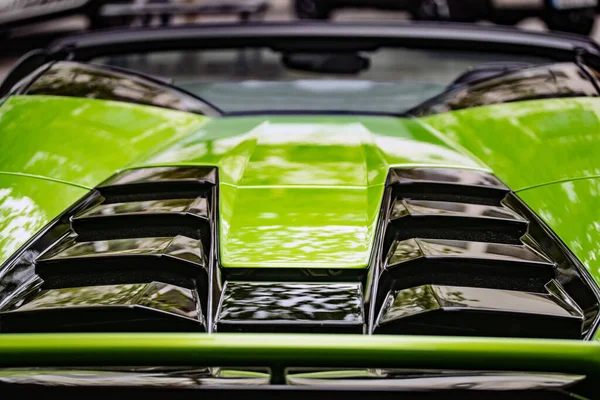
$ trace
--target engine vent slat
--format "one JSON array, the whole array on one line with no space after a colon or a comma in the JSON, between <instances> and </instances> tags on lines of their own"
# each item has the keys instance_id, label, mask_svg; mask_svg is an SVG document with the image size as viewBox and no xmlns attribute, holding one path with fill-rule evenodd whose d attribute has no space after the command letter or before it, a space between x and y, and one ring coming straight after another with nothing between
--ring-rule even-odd
<instances>
[{"instance_id":1,"label":"engine vent slat","mask_svg":"<svg viewBox=\"0 0 600 400\"><path fill-rule=\"evenodd\" d=\"M495 205L499 205L501 201L511 190L493 175L478 171L467 170L432 168L413 168L411 169L393 169L388 179L388 185L392 186L395 196L406 199L440 201Z\"/></svg>"},{"instance_id":2,"label":"engine vent slat","mask_svg":"<svg viewBox=\"0 0 600 400\"><path fill-rule=\"evenodd\" d=\"M407 289L390 291L377 318L375 329L376 333L448 335L474 336L529 337L552 338L580 338L583 320L581 310L571 306L572 301L563 299L550 291L544 294L468 287L424 285ZM559 283L551 281L550 286L557 287Z\"/></svg>"},{"instance_id":3,"label":"engine vent slat","mask_svg":"<svg viewBox=\"0 0 600 400\"><path fill-rule=\"evenodd\" d=\"M149 282L157 280L193 288L195 279L201 278L201 282L205 281L207 262L200 241L181 236L176 237L127 239L87 242L76 242L72 237L58 244L37 260L35 271L45 282L45 287L66 287Z\"/></svg>"},{"instance_id":4,"label":"engine vent slat","mask_svg":"<svg viewBox=\"0 0 600 400\"><path fill-rule=\"evenodd\" d=\"M394 242L385 262L380 277L377 304L381 304L389 288L403 289L426 284L433 284L459 286L469 286L486 288L527 291L540 293L545 291L545 285L555 277L555 265L544 256L525 245L512 245L476 242L421 239L411 239Z\"/></svg>"},{"instance_id":5,"label":"engine vent slat","mask_svg":"<svg viewBox=\"0 0 600 400\"><path fill-rule=\"evenodd\" d=\"M158 282L152 282L145 284L108 285L99 286L53 289L43 291L39 296L16 311L0 312L0 325L2 332L12 333L25 332L95 332L192 331L205 331L206 327L197 294L192 290Z\"/></svg>"},{"instance_id":6,"label":"engine vent slat","mask_svg":"<svg viewBox=\"0 0 600 400\"><path fill-rule=\"evenodd\" d=\"M393 238L402 240L416 237L438 239L449 239L483 241L501 243L520 244L520 239L527 231L528 225L527 221L513 211L505 207L452 202L447 202L398 199L393 204L390 217L390 227L388 231L387 244Z\"/></svg>"},{"instance_id":7,"label":"engine vent slat","mask_svg":"<svg viewBox=\"0 0 600 400\"><path fill-rule=\"evenodd\" d=\"M115 203L101 204L73 217L71 223L73 229L78 235L80 241L94 241L112 239L171 236L183 235L191 238L198 239L210 237L209 214L209 207L208 200L202 196L198 198L142 201L123 203Z\"/></svg>"},{"instance_id":8,"label":"engine vent slat","mask_svg":"<svg viewBox=\"0 0 600 400\"><path fill-rule=\"evenodd\" d=\"M360 283L285 283L263 282L226 282L222 295L216 321L216 332L295 332L332 333L363 333L364 320L362 290Z\"/></svg>"},{"instance_id":9,"label":"engine vent slat","mask_svg":"<svg viewBox=\"0 0 600 400\"><path fill-rule=\"evenodd\" d=\"M161 168L146 168L127 171L112 178L100 185L98 189L105 198L104 203L118 203L170 199L190 199L209 196L211 187L216 184L216 168L204 167L163 167Z\"/></svg>"}]
</instances>

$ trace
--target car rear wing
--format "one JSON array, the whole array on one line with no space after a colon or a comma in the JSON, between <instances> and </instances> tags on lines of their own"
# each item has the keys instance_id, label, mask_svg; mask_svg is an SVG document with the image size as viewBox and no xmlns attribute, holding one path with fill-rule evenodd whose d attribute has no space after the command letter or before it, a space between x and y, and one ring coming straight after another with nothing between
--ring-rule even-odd
<instances>
[{"instance_id":1,"label":"car rear wing","mask_svg":"<svg viewBox=\"0 0 600 400\"><path fill-rule=\"evenodd\" d=\"M378 379L377 373L362 383L352 384L353 372L367 369L394 371L409 378L433 372L442 379L446 376L475 376L479 374L499 376L508 372L519 379L546 374L557 376L564 373L567 380L580 380L574 388L581 393L594 393L600 373L600 343L576 340L507 339L467 337L387 336L296 334L155 333L151 334L117 333L6 334L0 336L0 386L5 394L28 388L40 391L54 389L46 383L26 385L4 380L5 371L60 371L86 371L90 375L93 371L146 370L197 371L208 366L241 371L269 371L261 374L266 380L257 386L227 385L220 389L244 391L254 390L261 395L272 390L270 397L308 388L317 398L327 398L327 391L346 392L349 398L372 398L374 391L382 394L408 390L400 383ZM293 382L293 375L305 371L324 371L323 379ZM225 398L214 385L220 382L215 380L195 388L205 390L205 398ZM502 389L508 394L523 388L516 382ZM451 390L476 390L481 388L469 385L452 387ZM94 386L91 390L96 397L107 391L93 392L103 388ZM535 391L529 393L527 398L560 398L556 397L536 397ZM421 393L431 388L411 387ZM80 389L85 389L86 381L81 381ZM507 398L492 394L492 398ZM159 390L154 395L166 394ZM327 370L335 373L328 376Z\"/></svg>"}]
</instances>

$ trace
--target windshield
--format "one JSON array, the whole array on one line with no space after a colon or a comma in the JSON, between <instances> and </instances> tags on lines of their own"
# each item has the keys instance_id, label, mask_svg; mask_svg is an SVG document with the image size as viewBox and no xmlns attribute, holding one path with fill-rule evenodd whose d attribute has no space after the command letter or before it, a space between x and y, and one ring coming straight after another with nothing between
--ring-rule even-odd
<instances>
[{"instance_id":1,"label":"windshield","mask_svg":"<svg viewBox=\"0 0 600 400\"><path fill-rule=\"evenodd\" d=\"M458 77L482 64L514 65L518 63L534 65L550 63L551 59L532 56L501 54L396 48L384 48L370 52L362 53L368 60L368 67L354 73L312 72L290 68L283 62L281 53L265 48L240 49L159 52L146 54L131 54L97 58L91 62L130 69L159 78L169 79L173 84L202 98L228 113L270 111L311 111L322 112L343 110L349 112L402 113L445 91Z\"/></svg>"}]
</instances>

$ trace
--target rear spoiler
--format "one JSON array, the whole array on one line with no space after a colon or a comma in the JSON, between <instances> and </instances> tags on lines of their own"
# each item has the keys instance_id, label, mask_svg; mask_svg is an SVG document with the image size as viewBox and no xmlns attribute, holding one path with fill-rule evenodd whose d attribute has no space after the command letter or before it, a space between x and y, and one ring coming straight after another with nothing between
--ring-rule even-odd
<instances>
[{"instance_id":1,"label":"rear spoiler","mask_svg":"<svg viewBox=\"0 0 600 400\"><path fill-rule=\"evenodd\" d=\"M359 369L395 369L407 371L484 371L493 372L511 371L526 375L542 373L563 374L586 377L580 388L585 393L597 393L596 383L600 377L600 343L591 341L462 337L390 336L385 335L253 334L154 333L150 334L124 333L58 334L4 334L0 336L0 372L5 368L36 369L40 371L65 368L72 370L103 370L122 367L151 367L195 369L214 366L239 369L269 369L269 386L254 387L263 394L262 389L278 389L268 398L279 398L272 395L291 395L289 390L281 393L282 388L297 390L301 388L286 385L288 372L302 370L328 370L349 371ZM353 387L341 386L333 380L329 389L336 391L346 391L350 398L372 399L373 391L394 391L388 385L369 385L366 392ZM26 389L28 385L2 385L3 394L10 389ZM206 398L228 398L207 388ZM30 386L38 392L51 389L51 386ZM317 399L331 398L325 393L314 393ZM535 398L557 398L538 396L529 392ZM155 395L165 395L160 389ZM493 399L506 397L491 395ZM102 389L95 386L92 391Z\"/></svg>"}]
</instances>

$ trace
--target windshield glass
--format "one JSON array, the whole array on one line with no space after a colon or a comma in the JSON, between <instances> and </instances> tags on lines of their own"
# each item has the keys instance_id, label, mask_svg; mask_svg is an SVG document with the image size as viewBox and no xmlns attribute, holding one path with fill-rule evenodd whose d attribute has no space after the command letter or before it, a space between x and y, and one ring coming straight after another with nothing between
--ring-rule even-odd
<instances>
[{"instance_id":1,"label":"windshield glass","mask_svg":"<svg viewBox=\"0 0 600 400\"><path fill-rule=\"evenodd\" d=\"M550 63L551 59L522 55L509 55L467 52L394 48L385 48L360 54L368 60L368 65L362 70L351 73L317 72L290 68L282 60L282 54L266 48L189 51L175 51L145 54L133 54L96 58L91 62L130 69L159 78L169 79L173 84L202 98L226 112L291 111L314 111L321 112L342 110L350 112L402 113L443 92L461 75L481 65L492 63L514 67L515 63L535 65Z\"/></svg>"}]
</instances>

